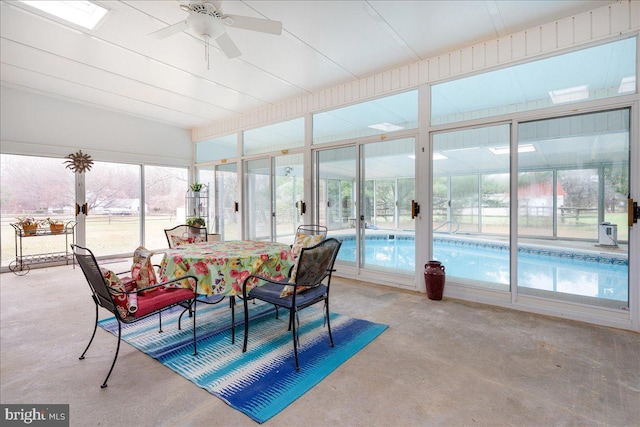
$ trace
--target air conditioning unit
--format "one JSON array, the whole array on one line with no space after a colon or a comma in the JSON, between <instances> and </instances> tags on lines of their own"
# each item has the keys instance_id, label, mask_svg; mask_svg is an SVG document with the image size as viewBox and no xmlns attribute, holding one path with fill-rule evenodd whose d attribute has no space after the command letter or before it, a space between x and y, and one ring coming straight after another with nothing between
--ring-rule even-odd
<instances>
[{"instance_id":1,"label":"air conditioning unit","mask_svg":"<svg viewBox=\"0 0 640 427\"><path fill-rule=\"evenodd\" d=\"M617 225L608 222L604 222L599 225L598 236L599 246L610 246L617 247Z\"/></svg>"}]
</instances>

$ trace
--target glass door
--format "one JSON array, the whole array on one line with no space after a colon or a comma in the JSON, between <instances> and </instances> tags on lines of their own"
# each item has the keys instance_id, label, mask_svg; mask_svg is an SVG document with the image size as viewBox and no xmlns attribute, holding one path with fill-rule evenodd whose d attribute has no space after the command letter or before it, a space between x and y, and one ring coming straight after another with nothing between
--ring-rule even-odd
<instances>
[{"instance_id":1,"label":"glass door","mask_svg":"<svg viewBox=\"0 0 640 427\"><path fill-rule=\"evenodd\" d=\"M271 189L271 162L269 158L244 161L244 200L245 238L249 240L272 240L272 219L275 214L273 209Z\"/></svg>"},{"instance_id":2,"label":"glass door","mask_svg":"<svg viewBox=\"0 0 640 427\"><path fill-rule=\"evenodd\" d=\"M415 221L412 216L412 203L415 199L415 138L406 138L365 144L361 146L361 155L360 230L360 246L359 259L361 268L398 274L415 275Z\"/></svg>"},{"instance_id":3,"label":"glass door","mask_svg":"<svg viewBox=\"0 0 640 427\"><path fill-rule=\"evenodd\" d=\"M215 182L213 198L213 228L214 232L220 234L222 240L235 240L240 239L240 230L238 216L239 205L238 200L238 178L237 163L228 163L215 166Z\"/></svg>"},{"instance_id":4,"label":"glass door","mask_svg":"<svg viewBox=\"0 0 640 427\"><path fill-rule=\"evenodd\" d=\"M628 196L637 189L630 188L630 109L615 110L521 123L518 129L518 252L517 259L518 281L517 294L535 296L614 309L629 310L629 257Z\"/></svg>"},{"instance_id":5,"label":"glass door","mask_svg":"<svg viewBox=\"0 0 640 427\"><path fill-rule=\"evenodd\" d=\"M412 215L412 202L415 198L415 138L406 138L317 151L314 153L315 171L314 186L316 194L317 215L320 223L328 227L330 236L336 237L344 241L337 259L343 264L354 267L360 272L372 271L406 275L415 275L415 227Z\"/></svg>"},{"instance_id":6,"label":"glass door","mask_svg":"<svg viewBox=\"0 0 640 427\"><path fill-rule=\"evenodd\" d=\"M437 133L432 136L432 193L433 257L445 266L448 280L477 287L509 291L510 287L510 139L510 124L499 125Z\"/></svg>"},{"instance_id":7,"label":"glass door","mask_svg":"<svg viewBox=\"0 0 640 427\"><path fill-rule=\"evenodd\" d=\"M290 244L293 243L295 232L303 217L298 207L304 202L303 153L259 159L245 162L245 203L246 233L248 239L263 240L272 240Z\"/></svg>"},{"instance_id":8,"label":"glass door","mask_svg":"<svg viewBox=\"0 0 640 427\"><path fill-rule=\"evenodd\" d=\"M302 208L306 211L306 202L304 198L303 153L297 154L279 156L274 159L275 164L273 169L274 175L274 189L273 194L275 210L275 240L283 243L292 244L294 239L296 229L301 223L303 216Z\"/></svg>"},{"instance_id":9,"label":"glass door","mask_svg":"<svg viewBox=\"0 0 640 427\"><path fill-rule=\"evenodd\" d=\"M318 223L327 227L329 237L336 237L344 241L338 254L338 260L343 264L355 267L358 259L357 253L359 245L357 238L356 227L359 222L356 217L357 207L356 203L358 186L356 146L314 151L315 174L314 179L314 186Z\"/></svg>"}]
</instances>

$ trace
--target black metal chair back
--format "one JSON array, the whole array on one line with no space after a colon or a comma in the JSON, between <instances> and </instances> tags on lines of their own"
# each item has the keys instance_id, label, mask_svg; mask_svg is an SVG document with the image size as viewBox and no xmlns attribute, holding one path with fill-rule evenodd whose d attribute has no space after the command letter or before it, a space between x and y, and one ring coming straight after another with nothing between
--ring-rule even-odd
<instances>
[{"instance_id":1,"label":"black metal chair back","mask_svg":"<svg viewBox=\"0 0 640 427\"><path fill-rule=\"evenodd\" d=\"M103 275L93 253L88 249L74 244L72 246L76 260L80 266L92 292L95 303L113 313L117 318L121 319L120 315L114 302L112 295L109 291Z\"/></svg>"},{"instance_id":2,"label":"black metal chair back","mask_svg":"<svg viewBox=\"0 0 640 427\"><path fill-rule=\"evenodd\" d=\"M196 294L185 289L176 290L172 298L164 298L157 306L150 303L152 308L139 316L135 314L131 317L124 318L118 310L112 293L93 253L87 248L72 244L74 255L90 287L95 305L95 320L93 333L88 344L79 359L83 360L94 339L98 324L98 308L103 307L114 315L118 325L118 342L114 358L110 369L101 387L107 387L107 382L112 372L118 357L122 333L122 323L133 323L158 313L159 319L159 332L162 332L162 311L174 306L179 305L188 310L193 317L193 335L194 355L197 355L196 316L195 304ZM170 284L179 282L185 279L193 280L195 290L197 287L197 278L193 276L184 276L184 277L149 286L146 290L163 287ZM115 289L112 291L122 294L136 294L137 290L126 292ZM138 296L139 302L146 296ZM180 328L180 322L177 327Z\"/></svg>"},{"instance_id":3,"label":"black metal chair back","mask_svg":"<svg viewBox=\"0 0 640 427\"><path fill-rule=\"evenodd\" d=\"M249 327L249 313L248 300L257 299L276 305L276 318L278 318L278 307L289 308L289 327L292 332L296 370L299 370L297 312L300 310L320 302L324 302L324 312L331 347L334 346L331 330L329 310L329 293L334 265L342 242L334 238L329 238L309 248L302 248L297 261L297 265L292 271L288 280L275 280L261 275L251 275L243 281L243 297L245 324L243 352L247 351ZM247 285L255 277L266 283L249 290ZM293 287L292 292L287 288Z\"/></svg>"},{"instance_id":4,"label":"black metal chair back","mask_svg":"<svg viewBox=\"0 0 640 427\"><path fill-rule=\"evenodd\" d=\"M307 248L302 248L295 273L295 284L300 286L311 287L321 284L325 278L331 275L337 254L342 243L335 238L331 238L323 241L313 247ZM330 285L330 279L327 284L328 289Z\"/></svg>"},{"instance_id":5,"label":"black metal chair back","mask_svg":"<svg viewBox=\"0 0 640 427\"><path fill-rule=\"evenodd\" d=\"M322 235L325 240L327 236L327 230L328 230L326 226L311 224L307 224L305 225L300 225L297 229L296 234L317 235Z\"/></svg>"}]
</instances>

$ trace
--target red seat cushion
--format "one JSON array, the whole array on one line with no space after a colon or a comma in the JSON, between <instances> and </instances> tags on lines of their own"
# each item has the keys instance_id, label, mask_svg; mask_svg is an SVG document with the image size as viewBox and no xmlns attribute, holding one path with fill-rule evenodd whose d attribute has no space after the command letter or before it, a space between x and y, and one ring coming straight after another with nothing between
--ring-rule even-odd
<instances>
[{"instance_id":1,"label":"red seat cushion","mask_svg":"<svg viewBox=\"0 0 640 427\"><path fill-rule=\"evenodd\" d=\"M161 288L157 291L144 295L138 295L138 310L132 315L135 317L141 317L160 309L185 300L195 298L195 294L191 289L179 288Z\"/></svg>"}]
</instances>

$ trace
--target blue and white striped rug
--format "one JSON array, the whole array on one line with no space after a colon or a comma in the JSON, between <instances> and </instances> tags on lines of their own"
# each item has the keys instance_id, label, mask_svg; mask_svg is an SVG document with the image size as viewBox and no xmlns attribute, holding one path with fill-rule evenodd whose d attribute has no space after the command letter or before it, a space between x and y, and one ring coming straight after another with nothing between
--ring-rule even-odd
<instances>
[{"instance_id":1,"label":"blue and white striped rug","mask_svg":"<svg viewBox=\"0 0 640 427\"><path fill-rule=\"evenodd\" d=\"M335 347L331 348L321 308L310 307L300 312L300 346L299 350L300 370L296 373L291 332L287 331L289 312L280 310L280 319L275 319L273 306L266 304L250 304L250 324L248 350L242 354L243 324L236 326L236 344L231 345L230 310L226 300L215 306L199 304L197 313L198 355L193 357L192 332L192 320L185 314L182 320L182 331L177 328L178 309L164 312L162 317L163 333L158 333L158 317L154 316L134 324L123 325L122 339L152 357L258 422L263 423L285 408L382 333L388 326L332 313L331 324ZM101 327L117 336L117 323L113 317L99 321ZM243 320L242 307L239 303L236 307L236 322Z\"/></svg>"}]
</instances>

